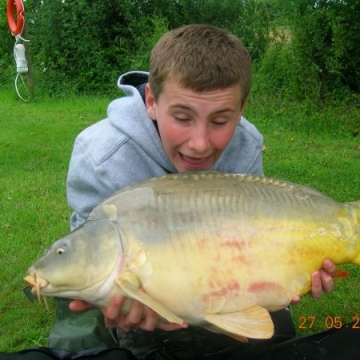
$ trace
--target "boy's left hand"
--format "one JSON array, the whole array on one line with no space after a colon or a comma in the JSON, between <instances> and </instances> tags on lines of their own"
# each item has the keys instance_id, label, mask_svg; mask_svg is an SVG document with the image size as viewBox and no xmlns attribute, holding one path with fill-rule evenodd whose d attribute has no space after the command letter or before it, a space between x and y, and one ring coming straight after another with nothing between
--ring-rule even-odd
<instances>
[{"instance_id":1,"label":"boy's left hand","mask_svg":"<svg viewBox=\"0 0 360 360\"><path fill-rule=\"evenodd\" d=\"M312 275L312 287L310 293L313 297L317 299L321 297L323 291L329 293L334 290L334 286L333 277L336 273L336 264L327 258L323 263L323 267L320 271L315 271ZM295 296L291 303L292 305L297 304L300 300L300 296Z\"/></svg>"}]
</instances>

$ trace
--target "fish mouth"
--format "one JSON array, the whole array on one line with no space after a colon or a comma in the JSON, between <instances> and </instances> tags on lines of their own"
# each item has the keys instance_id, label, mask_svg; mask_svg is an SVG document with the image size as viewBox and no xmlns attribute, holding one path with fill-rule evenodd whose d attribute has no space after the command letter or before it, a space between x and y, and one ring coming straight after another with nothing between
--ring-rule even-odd
<instances>
[{"instance_id":1,"label":"fish mouth","mask_svg":"<svg viewBox=\"0 0 360 360\"><path fill-rule=\"evenodd\" d=\"M28 284L31 288L31 293L37 297L39 302L41 303L41 294L42 290L48 286L49 282L45 279L38 275L34 272L28 272L24 279L24 282ZM44 296L44 302L47 309L49 309L46 300Z\"/></svg>"}]
</instances>

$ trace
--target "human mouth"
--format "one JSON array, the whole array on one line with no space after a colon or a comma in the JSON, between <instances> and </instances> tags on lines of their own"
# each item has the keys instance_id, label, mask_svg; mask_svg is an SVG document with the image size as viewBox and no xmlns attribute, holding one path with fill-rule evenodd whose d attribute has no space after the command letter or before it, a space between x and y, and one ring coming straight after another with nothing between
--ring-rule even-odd
<instances>
[{"instance_id":1,"label":"human mouth","mask_svg":"<svg viewBox=\"0 0 360 360\"><path fill-rule=\"evenodd\" d=\"M191 157L180 153L180 157L182 161L187 167L195 169L198 168L198 169L206 167L210 158L210 156L206 157L198 158L200 157Z\"/></svg>"}]
</instances>

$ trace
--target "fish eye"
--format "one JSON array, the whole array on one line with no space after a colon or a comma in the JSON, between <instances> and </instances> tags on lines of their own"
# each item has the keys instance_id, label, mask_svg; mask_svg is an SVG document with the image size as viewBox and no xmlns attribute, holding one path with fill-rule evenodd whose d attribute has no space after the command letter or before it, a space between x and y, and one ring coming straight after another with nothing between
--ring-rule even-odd
<instances>
[{"instance_id":1,"label":"fish eye","mask_svg":"<svg viewBox=\"0 0 360 360\"><path fill-rule=\"evenodd\" d=\"M63 248L59 247L61 248L56 249L56 253L59 255L63 254L65 252L64 248Z\"/></svg>"}]
</instances>

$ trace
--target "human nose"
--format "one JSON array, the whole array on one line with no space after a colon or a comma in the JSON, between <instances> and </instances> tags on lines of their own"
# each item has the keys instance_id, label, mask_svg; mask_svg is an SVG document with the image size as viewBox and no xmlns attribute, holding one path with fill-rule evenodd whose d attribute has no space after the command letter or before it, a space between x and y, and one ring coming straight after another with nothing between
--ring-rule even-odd
<instances>
[{"instance_id":1,"label":"human nose","mask_svg":"<svg viewBox=\"0 0 360 360\"><path fill-rule=\"evenodd\" d=\"M210 145L209 131L206 126L202 125L197 125L193 127L188 143L189 148L193 150L194 152L199 153L204 153L209 149Z\"/></svg>"}]
</instances>

